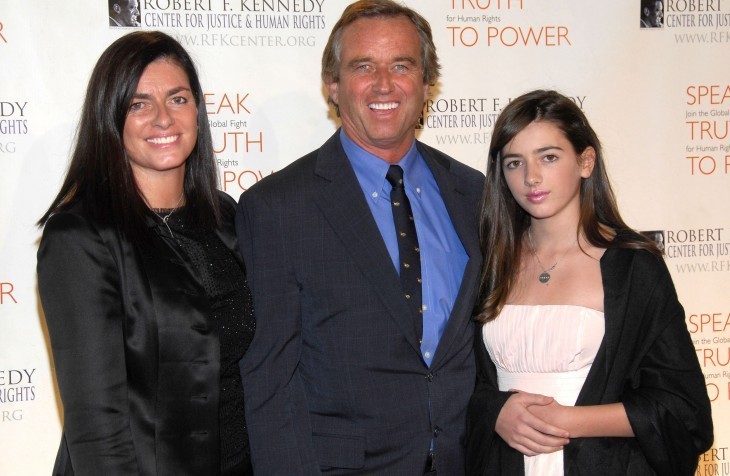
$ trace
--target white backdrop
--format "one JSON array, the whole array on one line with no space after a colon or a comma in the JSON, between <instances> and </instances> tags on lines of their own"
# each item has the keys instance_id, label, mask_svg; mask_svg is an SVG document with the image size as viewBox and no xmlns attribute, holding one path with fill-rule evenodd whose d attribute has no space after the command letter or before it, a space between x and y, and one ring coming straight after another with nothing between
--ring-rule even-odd
<instances>
[{"instance_id":1,"label":"white backdrop","mask_svg":"<svg viewBox=\"0 0 730 476\"><path fill-rule=\"evenodd\" d=\"M730 2L723 0L665 0L664 27L641 30L639 0L617 2L574 0L409 0L431 23L443 67L441 81L424 107L425 121L418 138L483 171L490 132L496 115L513 97L534 88L555 88L574 98L588 116L604 144L610 172L624 217L635 229L661 231L667 257L706 378L715 421L716 445L701 460L697 475L730 475L730 401L730 215L726 209L730 196ZM0 0L0 475L41 475L50 473L60 437L62 414L55 386L47 336L37 297L35 258L40 232L34 225L57 192L65 170L89 74L101 51L131 28L109 27L106 1L67 2ZM176 37L198 61L219 161L221 188L236 198L249 186L320 145L338 127L320 83L320 56L330 30L348 1L342 0L140 0L140 28L162 30Z\"/></svg>"}]
</instances>

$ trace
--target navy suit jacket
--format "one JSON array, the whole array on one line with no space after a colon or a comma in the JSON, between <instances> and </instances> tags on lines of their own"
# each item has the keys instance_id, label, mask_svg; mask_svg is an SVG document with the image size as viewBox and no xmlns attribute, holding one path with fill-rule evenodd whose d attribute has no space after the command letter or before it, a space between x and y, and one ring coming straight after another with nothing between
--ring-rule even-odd
<instances>
[{"instance_id":1,"label":"navy suit jacket","mask_svg":"<svg viewBox=\"0 0 730 476\"><path fill-rule=\"evenodd\" d=\"M241 249L247 266L257 312L257 334L241 365L254 470L261 475L332 474L366 473L371 474L423 475L430 444L433 440L439 475L464 474L465 410L475 383L472 311L482 259L478 244L477 221L484 175L419 142L417 146L434 176L451 219L469 258L458 296L430 368L422 360L417 331L401 288L400 281L357 179L341 145L337 132L320 148L255 185L241 196L236 221Z\"/></svg>"}]
</instances>

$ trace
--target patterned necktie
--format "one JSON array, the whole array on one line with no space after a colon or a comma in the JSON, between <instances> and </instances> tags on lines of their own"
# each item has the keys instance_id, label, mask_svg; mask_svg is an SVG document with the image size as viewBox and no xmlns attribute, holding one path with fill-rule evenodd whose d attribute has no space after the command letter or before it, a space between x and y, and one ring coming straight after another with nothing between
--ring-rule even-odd
<instances>
[{"instance_id":1,"label":"patterned necktie","mask_svg":"<svg viewBox=\"0 0 730 476\"><path fill-rule=\"evenodd\" d=\"M398 245L400 267L399 274L405 297L408 302L416 321L416 326L418 330L419 342L422 336L422 288L420 252L416 230L411 207L405 191L403 179L403 171L401 167L396 165L391 165L387 173L386 178L392 186L390 197Z\"/></svg>"}]
</instances>

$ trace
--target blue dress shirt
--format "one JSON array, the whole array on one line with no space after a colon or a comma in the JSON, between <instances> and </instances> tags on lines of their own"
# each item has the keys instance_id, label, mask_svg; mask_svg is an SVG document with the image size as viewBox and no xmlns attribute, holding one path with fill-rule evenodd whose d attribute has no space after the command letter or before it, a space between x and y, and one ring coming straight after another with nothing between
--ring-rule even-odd
<instances>
[{"instance_id":1,"label":"blue dress shirt","mask_svg":"<svg viewBox=\"0 0 730 476\"><path fill-rule=\"evenodd\" d=\"M468 257L450 219L434 177L425 161L418 151L414 140L412 146L403 158L397 163L404 171L404 185L412 209L420 249L422 278L423 330L421 350L424 361L429 367L449 317L459 290ZM345 152L353 168L396 270L399 271L399 253L390 200L391 184L384 178L391 164L364 150L356 144L341 129L340 138Z\"/></svg>"}]
</instances>

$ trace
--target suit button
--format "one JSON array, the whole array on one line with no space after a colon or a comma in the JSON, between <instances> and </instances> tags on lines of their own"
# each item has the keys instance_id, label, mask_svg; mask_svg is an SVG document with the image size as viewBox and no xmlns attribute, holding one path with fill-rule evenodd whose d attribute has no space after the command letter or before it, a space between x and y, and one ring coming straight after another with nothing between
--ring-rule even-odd
<instances>
[{"instance_id":1,"label":"suit button","mask_svg":"<svg viewBox=\"0 0 730 476\"><path fill-rule=\"evenodd\" d=\"M439 426L435 426L433 430L433 432L434 438L437 438L442 430Z\"/></svg>"},{"instance_id":2,"label":"suit button","mask_svg":"<svg viewBox=\"0 0 730 476\"><path fill-rule=\"evenodd\" d=\"M429 372L426 376L425 378L426 378L428 382L432 382L434 378L434 376L433 374Z\"/></svg>"}]
</instances>

